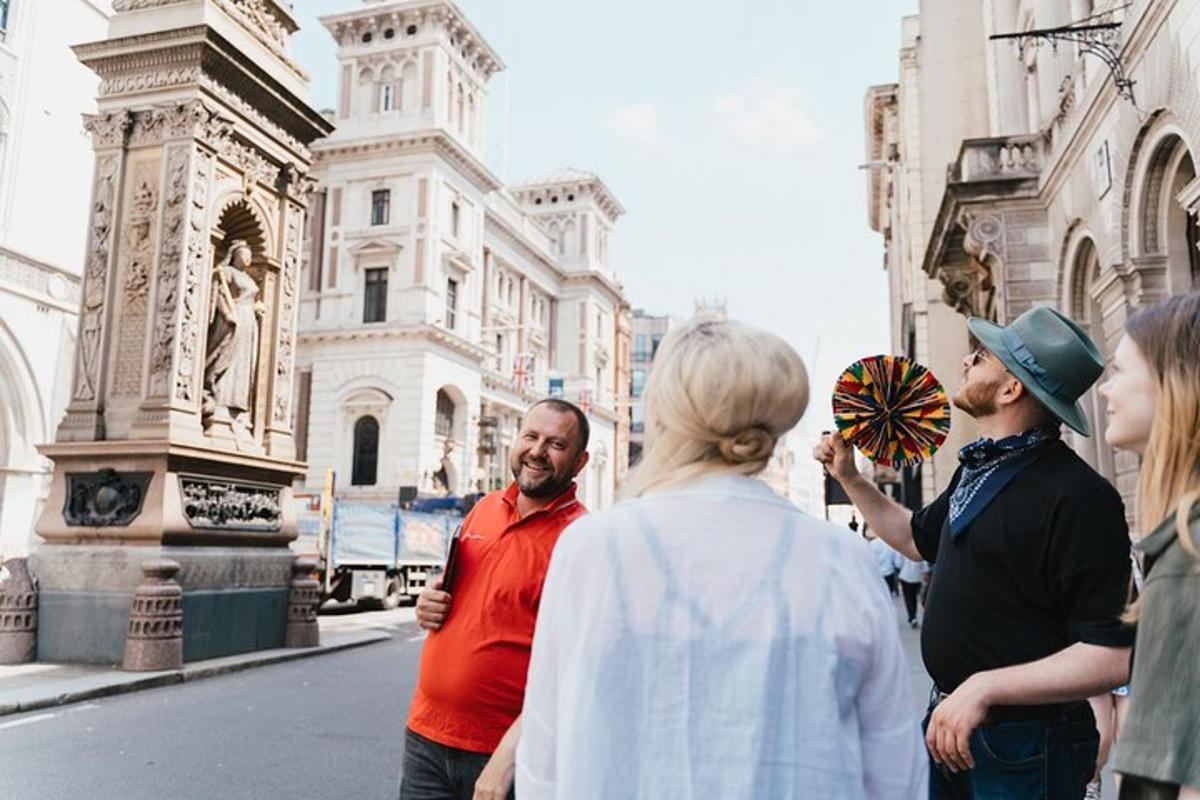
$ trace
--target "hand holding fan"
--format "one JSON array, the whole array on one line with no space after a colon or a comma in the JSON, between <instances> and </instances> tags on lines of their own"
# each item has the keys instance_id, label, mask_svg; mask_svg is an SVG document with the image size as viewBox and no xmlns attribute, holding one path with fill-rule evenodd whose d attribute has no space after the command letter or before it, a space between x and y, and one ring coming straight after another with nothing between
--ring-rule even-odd
<instances>
[{"instance_id":1,"label":"hand holding fan","mask_svg":"<svg viewBox=\"0 0 1200 800\"><path fill-rule=\"evenodd\" d=\"M838 379L834 389L833 408L835 422L843 438L876 463L897 468L918 463L930 457L943 443L950 429L950 407L945 390L932 373L919 364L900 356L879 355L860 360L849 366Z\"/></svg>"}]
</instances>

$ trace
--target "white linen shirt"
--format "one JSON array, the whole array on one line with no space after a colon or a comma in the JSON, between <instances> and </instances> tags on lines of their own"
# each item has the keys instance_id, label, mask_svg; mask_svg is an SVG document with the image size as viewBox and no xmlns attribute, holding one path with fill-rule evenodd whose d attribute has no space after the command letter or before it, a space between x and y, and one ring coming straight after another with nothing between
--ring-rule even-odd
<instances>
[{"instance_id":1,"label":"white linen shirt","mask_svg":"<svg viewBox=\"0 0 1200 800\"><path fill-rule=\"evenodd\" d=\"M869 548L857 535L803 513L755 479L725 475L623 503L576 521L564 532L551 559L535 633L516 762L516 796L524 800L618 800L826 798L924 798L929 768L896 620Z\"/></svg>"}]
</instances>

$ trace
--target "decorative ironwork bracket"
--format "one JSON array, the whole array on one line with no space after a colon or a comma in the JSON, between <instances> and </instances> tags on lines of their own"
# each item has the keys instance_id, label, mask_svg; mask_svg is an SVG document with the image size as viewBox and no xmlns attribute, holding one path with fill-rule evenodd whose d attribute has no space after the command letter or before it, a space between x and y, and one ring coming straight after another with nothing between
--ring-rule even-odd
<instances>
[{"instance_id":1,"label":"decorative ironwork bracket","mask_svg":"<svg viewBox=\"0 0 1200 800\"><path fill-rule=\"evenodd\" d=\"M1059 42L1070 42L1080 45L1083 51L1100 59L1109 70L1119 95L1135 106L1134 89L1135 81L1128 77L1119 50L1119 32L1122 25L1119 21L1087 24L1078 23L1054 28L1034 29L1022 32L990 35L989 40L1015 40L1022 49L1029 41L1038 44L1049 41L1055 48Z\"/></svg>"}]
</instances>

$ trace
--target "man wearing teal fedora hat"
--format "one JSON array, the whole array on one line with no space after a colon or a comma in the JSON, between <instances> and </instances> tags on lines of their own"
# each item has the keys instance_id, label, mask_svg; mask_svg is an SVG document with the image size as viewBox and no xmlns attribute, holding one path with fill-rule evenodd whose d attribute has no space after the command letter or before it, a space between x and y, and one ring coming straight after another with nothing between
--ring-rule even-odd
<instances>
[{"instance_id":1,"label":"man wearing teal fedora hat","mask_svg":"<svg viewBox=\"0 0 1200 800\"><path fill-rule=\"evenodd\" d=\"M856 469L853 453L840 436L825 437L813 453L840 483L874 531L905 556L935 563L921 639L923 660L935 684L925 728L931 763L930 798L1082 798L1095 765L1099 736L1086 698L1126 682L1133 631L1121 623L1130 573L1128 530L1119 493L1060 440L1062 422L1086 437L1091 431L1079 401L1101 374L1105 363L1093 342L1073 321L1049 307L1036 307L1004 327L973 317L967 323L976 347L963 363L963 380L953 403L976 420L981 438L959 451L960 465L946 490L930 505L914 513L884 495Z\"/></svg>"}]
</instances>

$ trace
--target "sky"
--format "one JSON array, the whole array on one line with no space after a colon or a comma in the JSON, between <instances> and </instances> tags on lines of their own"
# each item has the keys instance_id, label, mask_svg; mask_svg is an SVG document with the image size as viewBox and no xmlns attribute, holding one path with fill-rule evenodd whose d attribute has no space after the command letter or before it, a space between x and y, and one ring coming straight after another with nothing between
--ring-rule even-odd
<instances>
[{"instance_id":1,"label":"sky","mask_svg":"<svg viewBox=\"0 0 1200 800\"><path fill-rule=\"evenodd\" d=\"M761 0L744 4L691 0L458 0L458 6L503 59L506 69L491 80L485 161L506 183L519 183L567 165L599 174L627 210L614 229L613 264L633 308L690 318L697 300L723 298L731 317L774 331L792 344L808 364L813 393L805 428L816 431L831 426L830 397L837 374L855 359L888 350L888 309L881 237L867 225L863 99L868 86L896 81L902 15L916 12L917 0L862 0L836 4L823 0ZM317 17L362 6L364 0L298 0L293 4L301 29L292 40L292 54L312 75L312 102L320 109L336 105L336 47Z\"/></svg>"}]
</instances>

